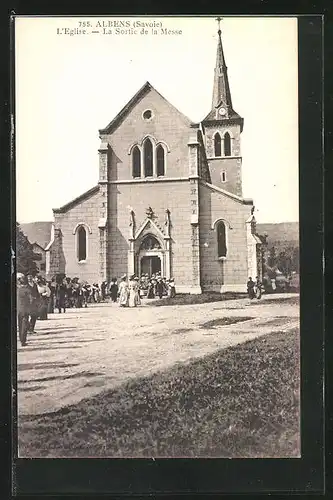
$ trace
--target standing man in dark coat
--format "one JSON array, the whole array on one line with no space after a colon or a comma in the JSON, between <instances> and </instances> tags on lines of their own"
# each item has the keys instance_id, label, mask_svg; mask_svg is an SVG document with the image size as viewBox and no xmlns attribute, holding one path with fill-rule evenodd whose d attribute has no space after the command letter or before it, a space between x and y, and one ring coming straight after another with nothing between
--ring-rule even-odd
<instances>
[{"instance_id":1,"label":"standing man in dark coat","mask_svg":"<svg viewBox=\"0 0 333 500\"><path fill-rule=\"evenodd\" d=\"M108 282L104 281L101 284L100 291L101 289L101 297L102 301L105 301L106 297L106 293L107 283Z\"/></svg>"},{"instance_id":2,"label":"standing man in dark coat","mask_svg":"<svg viewBox=\"0 0 333 500\"><path fill-rule=\"evenodd\" d=\"M156 292L160 299L162 299L164 291L164 285L162 280L161 277L159 277L156 284Z\"/></svg>"},{"instance_id":3,"label":"standing man in dark coat","mask_svg":"<svg viewBox=\"0 0 333 500\"><path fill-rule=\"evenodd\" d=\"M58 313L62 313L62 308L64 313L66 312L66 306L65 302L66 300L67 284L65 279L63 279L63 281L57 284L56 292Z\"/></svg>"},{"instance_id":4,"label":"standing man in dark coat","mask_svg":"<svg viewBox=\"0 0 333 500\"><path fill-rule=\"evenodd\" d=\"M68 276L65 280L66 291L67 307L74 307L73 288L73 286L70 278Z\"/></svg>"},{"instance_id":5,"label":"standing man in dark coat","mask_svg":"<svg viewBox=\"0 0 333 500\"><path fill-rule=\"evenodd\" d=\"M29 322L28 333L35 333L34 330L37 319L39 315L41 302L40 301L40 296L37 285L36 280L32 275L28 275L27 278L28 282L28 286L31 296L30 318Z\"/></svg>"},{"instance_id":6,"label":"standing man in dark coat","mask_svg":"<svg viewBox=\"0 0 333 500\"><path fill-rule=\"evenodd\" d=\"M112 280L110 284L109 291L111 298L112 302L117 302L118 291L118 287L117 280L116 278L112 278Z\"/></svg>"},{"instance_id":7,"label":"standing man in dark coat","mask_svg":"<svg viewBox=\"0 0 333 500\"><path fill-rule=\"evenodd\" d=\"M52 281L50 281L47 283L51 293L50 296L48 307L48 313L54 313L55 300L56 290L56 284L53 278Z\"/></svg>"},{"instance_id":8,"label":"standing man in dark coat","mask_svg":"<svg viewBox=\"0 0 333 500\"><path fill-rule=\"evenodd\" d=\"M22 274L18 274L17 279L17 313L19 334L19 338L22 346L25 346L26 344L27 333L29 325L29 317L31 306L32 297L30 291L28 284L27 278Z\"/></svg>"},{"instance_id":9,"label":"standing man in dark coat","mask_svg":"<svg viewBox=\"0 0 333 500\"><path fill-rule=\"evenodd\" d=\"M249 279L247 283L247 287L248 295L251 300L255 297L255 293L254 286L255 288L255 283L252 279L252 277L249 277Z\"/></svg>"}]
</instances>

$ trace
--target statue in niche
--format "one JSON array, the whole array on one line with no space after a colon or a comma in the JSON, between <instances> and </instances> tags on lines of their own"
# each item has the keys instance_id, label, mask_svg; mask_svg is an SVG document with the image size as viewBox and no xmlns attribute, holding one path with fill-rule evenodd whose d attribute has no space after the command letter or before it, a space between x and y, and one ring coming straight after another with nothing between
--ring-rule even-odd
<instances>
[{"instance_id":1,"label":"statue in niche","mask_svg":"<svg viewBox=\"0 0 333 500\"><path fill-rule=\"evenodd\" d=\"M133 210L130 210L130 220L129 224L130 228L130 237L133 238L134 238L135 226L135 220L134 215L135 215Z\"/></svg>"},{"instance_id":2,"label":"statue in niche","mask_svg":"<svg viewBox=\"0 0 333 500\"><path fill-rule=\"evenodd\" d=\"M167 236L169 236L171 223L170 218L170 210L168 209L166 209L165 214L165 223Z\"/></svg>"},{"instance_id":3,"label":"statue in niche","mask_svg":"<svg viewBox=\"0 0 333 500\"><path fill-rule=\"evenodd\" d=\"M165 217L165 224L166 226L170 226L170 210L168 209L166 209L165 214L166 214Z\"/></svg>"},{"instance_id":4,"label":"statue in niche","mask_svg":"<svg viewBox=\"0 0 333 500\"><path fill-rule=\"evenodd\" d=\"M149 206L146 211L147 218L152 219L156 218L155 217L155 215L153 209L152 210L151 206Z\"/></svg>"}]
</instances>

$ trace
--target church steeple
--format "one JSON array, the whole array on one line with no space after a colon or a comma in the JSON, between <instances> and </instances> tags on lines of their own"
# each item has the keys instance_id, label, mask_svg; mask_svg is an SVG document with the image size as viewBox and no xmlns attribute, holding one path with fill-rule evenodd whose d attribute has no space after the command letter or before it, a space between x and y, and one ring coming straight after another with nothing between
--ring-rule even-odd
<instances>
[{"instance_id":1,"label":"church steeple","mask_svg":"<svg viewBox=\"0 0 333 500\"><path fill-rule=\"evenodd\" d=\"M242 181L241 166L242 162L240 145L241 145L240 135L243 129L244 120L233 108L225 59L223 49L220 25L221 18L218 16L218 38L216 59L216 63L214 71L214 79L212 101L211 109L208 114L201 122L204 138L206 155L208 162L211 180L211 183L238 196L242 196Z\"/></svg>"},{"instance_id":2,"label":"church steeple","mask_svg":"<svg viewBox=\"0 0 333 500\"><path fill-rule=\"evenodd\" d=\"M211 110L204 119L203 122L215 120L237 120L241 127L241 132L243 127L243 120L238 113L235 112L233 108L228 76L226 63L224 55L220 25L221 18L219 16L216 20L218 21L218 39L216 59L216 63L214 71L214 79Z\"/></svg>"},{"instance_id":3,"label":"church steeple","mask_svg":"<svg viewBox=\"0 0 333 500\"><path fill-rule=\"evenodd\" d=\"M227 111L232 109L232 103L230 90L226 64L223 49L221 34L220 24L221 18L219 17L217 18L218 24L218 40L216 60L216 64L214 72L214 81L213 90L212 105L212 109L217 108L221 105L227 106Z\"/></svg>"}]
</instances>

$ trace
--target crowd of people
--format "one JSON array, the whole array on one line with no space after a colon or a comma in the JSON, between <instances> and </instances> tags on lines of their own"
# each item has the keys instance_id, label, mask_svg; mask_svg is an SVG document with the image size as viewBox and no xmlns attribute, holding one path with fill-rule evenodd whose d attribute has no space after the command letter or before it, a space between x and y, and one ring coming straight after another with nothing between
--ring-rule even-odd
<instances>
[{"instance_id":1,"label":"crowd of people","mask_svg":"<svg viewBox=\"0 0 333 500\"><path fill-rule=\"evenodd\" d=\"M139 278L133 274L127 279L126 275L122 276L119 281L114 277L110 282L104 281L100 284L96 283L90 284L85 281L80 281L78 277L72 278L61 275L56 276L47 282L42 276L25 275L17 273L17 309L19 336L22 347L26 345L27 335L33 333L37 319L42 320L48 319L48 313L65 313L67 308L77 308L88 307L88 304L110 301L114 303L118 302L121 307L135 307L140 305L143 297L150 299L157 297L161 299L165 296L173 297L176 295L174 279L167 280L158 273L151 276L144 274Z\"/></svg>"},{"instance_id":2,"label":"crowd of people","mask_svg":"<svg viewBox=\"0 0 333 500\"><path fill-rule=\"evenodd\" d=\"M158 273L151 276L150 278L148 274L144 274L139 278L134 275L130 276L128 280L126 275L122 276L119 285L119 305L123 307L135 307L141 304L141 298L145 297L148 299L153 299L157 297L162 300L163 296L175 297L176 293L175 284L173 277L169 281Z\"/></svg>"}]
</instances>

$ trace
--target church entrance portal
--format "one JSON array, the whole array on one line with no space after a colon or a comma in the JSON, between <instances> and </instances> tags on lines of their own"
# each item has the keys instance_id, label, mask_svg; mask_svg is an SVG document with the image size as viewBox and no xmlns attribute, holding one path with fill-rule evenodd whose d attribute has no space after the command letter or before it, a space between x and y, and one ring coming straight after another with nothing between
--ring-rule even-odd
<instances>
[{"instance_id":1,"label":"church entrance portal","mask_svg":"<svg viewBox=\"0 0 333 500\"><path fill-rule=\"evenodd\" d=\"M145 256L141 258L141 264L140 266L141 270L141 274L148 274L150 278L151 274L156 274L157 272L161 272L161 261L160 257L156 256Z\"/></svg>"},{"instance_id":2,"label":"church entrance portal","mask_svg":"<svg viewBox=\"0 0 333 500\"><path fill-rule=\"evenodd\" d=\"M130 248L128 258L128 275L136 274L137 276L141 276L143 274L147 274L150 276L159 272L168 279L170 278L170 244L169 237L163 237L164 241L159 239L154 235L149 233L138 239L130 239Z\"/></svg>"}]
</instances>

